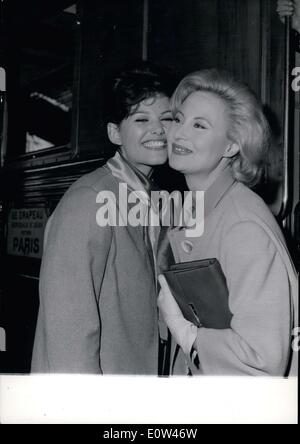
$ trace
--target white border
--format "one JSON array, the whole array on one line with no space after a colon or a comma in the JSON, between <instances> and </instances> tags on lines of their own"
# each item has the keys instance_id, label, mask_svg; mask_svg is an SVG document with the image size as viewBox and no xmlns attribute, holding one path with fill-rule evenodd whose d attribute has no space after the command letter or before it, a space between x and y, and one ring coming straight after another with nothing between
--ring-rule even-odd
<instances>
[{"instance_id":1,"label":"white border","mask_svg":"<svg viewBox=\"0 0 300 444\"><path fill-rule=\"evenodd\" d=\"M297 378L282 379L263 377L253 378L243 377L174 377L169 379L149 377L122 377L63 375L39 375L35 376L0 376L0 423L5 424L60 423L109 424L220 424L297 424Z\"/></svg>"}]
</instances>

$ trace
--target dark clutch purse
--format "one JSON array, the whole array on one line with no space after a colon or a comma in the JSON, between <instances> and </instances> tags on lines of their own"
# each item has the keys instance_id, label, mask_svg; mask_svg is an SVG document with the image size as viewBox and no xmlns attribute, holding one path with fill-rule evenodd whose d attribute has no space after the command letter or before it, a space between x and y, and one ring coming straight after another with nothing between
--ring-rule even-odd
<instances>
[{"instance_id":1,"label":"dark clutch purse","mask_svg":"<svg viewBox=\"0 0 300 444\"><path fill-rule=\"evenodd\" d=\"M209 259L200 260L175 264L163 273L166 279L171 291L179 306L185 318L199 327L203 326L207 328L222 329L229 328L232 316L228 304L228 289L226 284L226 280L219 262L214 258Z\"/></svg>"}]
</instances>

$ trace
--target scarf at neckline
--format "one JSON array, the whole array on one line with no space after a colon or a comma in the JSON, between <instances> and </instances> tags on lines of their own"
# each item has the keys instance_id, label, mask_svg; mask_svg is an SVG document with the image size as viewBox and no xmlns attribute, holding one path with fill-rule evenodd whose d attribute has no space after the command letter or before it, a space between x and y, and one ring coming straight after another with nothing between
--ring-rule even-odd
<instances>
[{"instance_id":1,"label":"scarf at neckline","mask_svg":"<svg viewBox=\"0 0 300 444\"><path fill-rule=\"evenodd\" d=\"M113 176L119 179L120 181L125 182L130 190L139 194L139 198L144 197L143 201L149 206L150 200L150 194L151 190L155 187L151 180L152 171L149 177L144 174L122 155L120 151L117 151L113 157L107 161L106 165L110 170Z\"/></svg>"}]
</instances>

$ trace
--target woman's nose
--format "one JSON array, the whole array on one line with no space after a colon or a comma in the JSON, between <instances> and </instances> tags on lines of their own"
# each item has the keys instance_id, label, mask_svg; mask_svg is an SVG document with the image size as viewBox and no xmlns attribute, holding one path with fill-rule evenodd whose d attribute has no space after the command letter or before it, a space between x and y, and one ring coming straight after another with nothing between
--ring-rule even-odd
<instances>
[{"instance_id":1,"label":"woman's nose","mask_svg":"<svg viewBox=\"0 0 300 444\"><path fill-rule=\"evenodd\" d=\"M185 137L185 130L184 125L180 125L176 126L174 133L174 139L184 139Z\"/></svg>"},{"instance_id":2,"label":"woman's nose","mask_svg":"<svg viewBox=\"0 0 300 444\"><path fill-rule=\"evenodd\" d=\"M157 135L161 135L165 134L165 130L161 122L160 121L155 123L152 126L151 131L152 133Z\"/></svg>"}]
</instances>

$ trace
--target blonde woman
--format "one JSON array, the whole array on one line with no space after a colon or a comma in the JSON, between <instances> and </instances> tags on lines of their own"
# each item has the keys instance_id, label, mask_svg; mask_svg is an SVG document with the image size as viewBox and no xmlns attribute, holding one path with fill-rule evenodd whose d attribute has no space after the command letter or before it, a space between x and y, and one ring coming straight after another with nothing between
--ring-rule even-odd
<instances>
[{"instance_id":1,"label":"blonde woman","mask_svg":"<svg viewBox=\"0 0 300 444\"><path fill-rule=\"evenodd\" d=\"M161 289L158 305L175 341L180 347L179 353L173 353L172 362L173 373L187 373L209 375L286 375L296 369L296 362L291 352L292 328L296 325L297 277L280 229L270 211L261 198L250 189L259 182L262 175L269 143L269 127L259 103L248 87L215 70L205 70L190 74L181 81L171 99L174 120L168 132L168 153L170 166L184 174L189 190L204 190L204 234L197 238L185 237L185 229L175 228L169 231L169 240L177 263L209 258L217 258L225 275L229 292L229 307L233 316L228 329L199 328L185 320L163 276L160 276Z\"/></svg>"}]
</instances>

